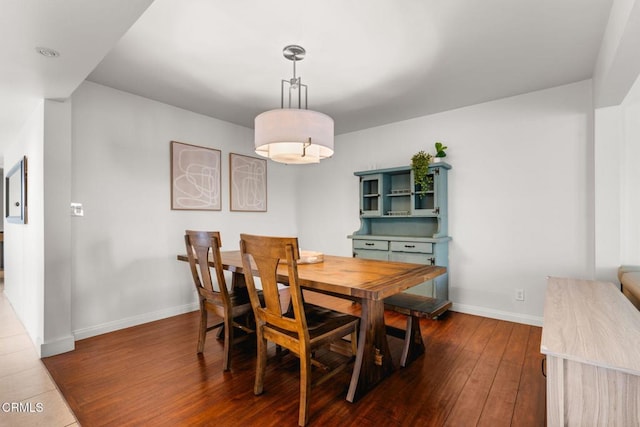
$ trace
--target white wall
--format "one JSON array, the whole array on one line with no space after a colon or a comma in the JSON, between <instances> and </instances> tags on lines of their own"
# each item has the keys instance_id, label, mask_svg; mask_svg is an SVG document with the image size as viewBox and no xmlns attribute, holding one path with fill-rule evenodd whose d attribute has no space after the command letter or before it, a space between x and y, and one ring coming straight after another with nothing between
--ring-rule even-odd
<instances>
[{"instance_id":1,"label":"white wall","mask_svg":"<svg viewBox=\"0 0 640 427\"><path fill-rule=\"evenodd\" d=\"M450 147L448 161L454 166L449 175L449 230L453 239L450 245L450 296L456 310L536 324L541 322L546 275L592 278L594 266L592 170L593 146L593 130L591 81L568 85L343 135L336 138L336 152L333 158L311 168L300 169L298 184L298 230L306 248L344 255L351 254L351 242L345 237L359 228L358 211L358 182L353 171L407 165L414 153L422 149L433 151L434 141L441 141ZM515 288L525 289L525 302L514 300Z\"/></svg>"},{"instance_id":2,"label":"white wall","mask_svg":"<svg viewBox=\"0 0 640 427\"><path fill-rule=\"evenodd\" d=\"M33 341L39 354L43 357L74 349L74 341L71 331L70 291L71 287L70 272L69 193L71 129L71 110L69 102L44 100L33 113L25 125L18 140L5 152L6 163L13 165L26 155L27 159L27 224L5 223L5 292Z\"/></svg>"},{"instance_id":3,"label":"white wall","mask_svg":"<svg viewBox=\"0 0 640 427\"><path fill-rule=\"evenodd\" d=\"M23 156L27 156L27 192L28 224L19 224L4 221L5 293L36 347L39 354L44 338L43 318L44 314L44 253L43 248L44 238L43 203L43 157L45 104L43 100L34 110L23 127L17 139L7 146L4 152L5 171L8 172Z\"/></svg>"},{"instance_id":4,"label":"white wall","mask_svg":"<svg viewBox=\"0 0 640 427\"><path fill-rule=\"evenodd\" d=\"M280 164L268 162L268 213L229 212L228 156L230 152L253 155L253 134L252 130L85 81L73 95L72 201L84 204L84 217L72 217L73 275L72 302L72 324L77 339L195 309L195 296L187 264L176 261L176 254L184 252L183 231L188 228L218 230L222 232L223 250L237 250L240 232L297 235L294 203L296 199L291 170ZM222 211L213 212L193 211L171 211L170 206L170 140L220 149L222 153Z\"/></svg>"},{"instance_id":5,"label":"white wall","mask_svg":"<svg viewBox=\"0 0 640 427\"><path fill-rule=\"evenodd\" d=\"M597 279L617 282L617 270L620 265L640 265L640 192L640 169L636 166L640 155L640 79L639 77L621 104L614 106L596 109L595 116L596 184L595 188L596 198L596 257Z\"/></svg>"},{"instance_id":6,"label":"white wall","mask_svg":"<svg viewBox=\"0 0 640 427\"><path fill-rule=\"evenodd\" d=\"M638 168L638 159L640 159L640 76L618 110L622 121L622 146L620 160L621 182L621 221L620 234L621 238L620 257L621 264L640 265L640 168Z\"/></svg>"},{"instance_id":7,"label":"white wall","mask_svg":"<svg viewBox=\"0 0 640 427\"><path fill-rule=\"evenodd\" d=\"M616 274L621 262L621 233L620 210L621 206L622 174L620 167L621 162L625 155L622 142L623 136L623 122L619 106L596 109L594 117L595 183L595 278L604 281L617 281Z\"/></svg>"},{"instance_id":8,"label":"white wall","mask_svg":"<svg viewBox=\"0 0 640 427\"><path fill-rule=\"evenodd\" d=\"M41 173L43 178L43 205L44 237L43 241L44 259L43 291L44 299L44 340L41 347L41 353L43 357L73 350L75 345L71 327L71 267L72 261L70 233L71 222L69 213L71 174L71 100L63 101L45 100L43 162Z\"/></svg>"},{"instance_id":9,"label":"white wall","mask_svg":"<svg viewBox=\"0 0 640 427\"><path fill-rule=\"evenodd\" d=\"M595 138L595 187L596 275L598 279L617 282L616 269L622 264L640 265L640 196L638 190L640 183L640 173L637 167L637 160L640 153L640 56L637 49L640 44L640 2L633 0L614 0L594 72Z\"/></svg>"}]
</instances>

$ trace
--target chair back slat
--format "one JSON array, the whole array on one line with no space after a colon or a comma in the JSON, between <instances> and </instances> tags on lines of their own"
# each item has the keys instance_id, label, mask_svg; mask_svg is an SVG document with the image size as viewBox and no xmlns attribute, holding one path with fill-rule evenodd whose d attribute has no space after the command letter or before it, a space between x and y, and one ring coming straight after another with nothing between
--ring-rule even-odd
<instances>
[{"instance_id":1,"label":"chair back slat","mask_svg":"<svg viewBox=\"0 0 640 427\"><path fill-rule=\"evenodd\" d=\"M185 235L185 243L191 271L196 288L201 298L212 300L217 300L222 299L224 302L229 303L229 295L223 270L220 253L221 241L219 232L186 230ZM209 263L213 260L218 289L215 289Z\"/></svg>"},{"instance_id":2,"label":"chair back slat","mask_svg":"<svg viewBox=\"0 0 640 427\"><path fill-rule=\"evenodd\" d=\"M277 282L277 273L278 259L259 256L252 256L257 268L262 286L265 303L265 311L270 314L276 316L281 316L281 308Z\"/></svg>"},{"instance_id":3,"label":"chair back slat","mask_svg":"<svg viewBox=\"0 0 640 427\"><path fill-rule=\"evenodd\" d=\"M298 282L297 263L299 256L299 250L297 238L293 237L270 237L241 234L240 244L245 278L256 317L262 321L285 330L297 333L300 340L308 342L308 334L306 320L304 313L302 292ZM282 311L278 286L278 264L287 262L288 281L293 311L293 317L285 315ZM260 278L264 300L263 306L257 298L257 290L253 276L256 272ZM252 274L246 274L249 270Z\"/></svg>"}]
</instances>

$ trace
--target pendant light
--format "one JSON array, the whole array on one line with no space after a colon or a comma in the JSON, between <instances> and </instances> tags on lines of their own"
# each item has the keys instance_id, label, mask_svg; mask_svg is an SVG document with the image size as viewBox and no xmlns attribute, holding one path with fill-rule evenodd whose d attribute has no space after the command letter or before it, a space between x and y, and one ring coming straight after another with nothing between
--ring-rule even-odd
<instances>
[{"instance_id":1,"label":"pendant light","mask_svg":"<svg viewBox=\"0 0 640 427\"><path fill-rule=\"evenodd\" d=\"M281 81L281 108L267 111L260 114L255 118L255 152L259 155L269 158L277 162L289 164L302 164L317 163L321 160L332 156L334 152L334 123L332 118L322 113L307 109L307 85L301 84L301 78L296 76L296 62L302 60L306 53L305 49L297 45L288 45L283 50L284 57L293 62L293 78ZM287 108L285 108L285 92L288 85Z\"/></svg>"}]
</instances>

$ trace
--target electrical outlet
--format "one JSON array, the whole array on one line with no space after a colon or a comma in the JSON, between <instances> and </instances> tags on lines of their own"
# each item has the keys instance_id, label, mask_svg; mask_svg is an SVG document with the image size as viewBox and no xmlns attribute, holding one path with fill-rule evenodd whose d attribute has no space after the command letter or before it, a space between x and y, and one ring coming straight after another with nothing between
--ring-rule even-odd
<instances>
[{"instance_id":1,"label":"electrical outlet","mask_svg":"<svg viewBox=\"0 0 640 427\"><path fill-rule=\"evenodd\" d=\"M524 289L516 289L515 298L518 301L524 301L525 299L524 293Z\"/></svg>"}]
</instances>

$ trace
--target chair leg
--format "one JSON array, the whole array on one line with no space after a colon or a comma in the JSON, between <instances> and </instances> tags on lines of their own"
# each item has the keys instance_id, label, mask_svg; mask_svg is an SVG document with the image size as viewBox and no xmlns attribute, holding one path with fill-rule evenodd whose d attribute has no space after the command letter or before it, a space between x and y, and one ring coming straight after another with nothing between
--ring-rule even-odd
<instances>
[{"instance_id":1,"label":"chair leg","mask_svg":"<svg viewBox=\"0 0 640 427\"><path fill-rule=\"evenodd\" d=\"M352 355L357 355L357 326L356 326L351 334L351 343Z\"/></svg>"},{"instance_id":2,"label":"chair leg","mask_svg":"<svg viewBox=\"0 0 640 427\"><path fill-rule=\"evenodd\" d=\"M263 336L261 332L257 327L257 347L256 370L256 375L254 387L254 394L259 395L263 393L264 378L266 369L267 353L267 340Z\"/></svg>"},{"instance_id":3,"label":"chair leg","mask_svg":"<svg viewBox=\"0 0 640 427\"><path fill-rule=\"evenodd\" d=\"M300 386L299 421L299 426L305 426L308 420L309 401L311 389L311 356L309 352L301 352L300 363Z\"/></svg>"},{"instance_id":4,"label":"chair leg","mask_svg":"<svg viewBox=\"0 0 640 427\"><path fill-rule=\"evenodd\" d=\"M197 353L203 353L205 343L207 328L207 319L208 321L207 311L201 303L200 314L200 324L198 340Z\"/></svg>"},{"instance_id":5,"label":"chair leg","mask_svg":"<svg viewBox=\"0 0 640 427\"><path fill-rule=\"evenodd\" d=\"M229 371L231 363L231 352L233 340L233 320L229 313L225 316L224 323L224 344L223 367L224 371Z\"/></svg>"}]
</instances>

